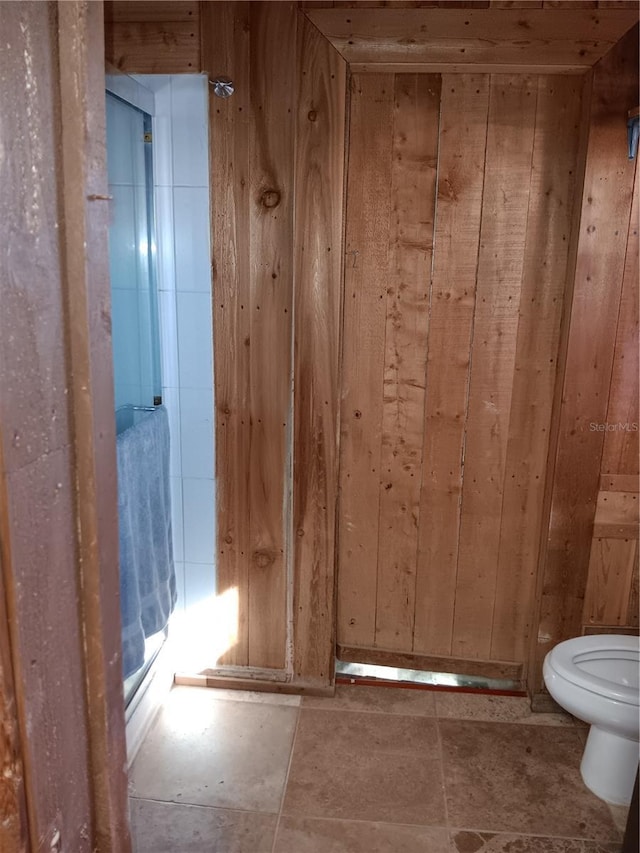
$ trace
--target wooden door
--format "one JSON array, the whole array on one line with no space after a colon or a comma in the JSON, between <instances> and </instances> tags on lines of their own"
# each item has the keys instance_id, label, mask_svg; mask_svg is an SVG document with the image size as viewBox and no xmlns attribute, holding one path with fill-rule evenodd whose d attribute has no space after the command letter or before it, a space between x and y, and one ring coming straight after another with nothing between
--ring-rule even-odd
<instances>
[{"instance_id":1,"label":"wooden door","mask_svg":"<svg viewBox=\"0 0 640 853\"><path fill-rule=\"evenodd\" d=\"M573 205L583 80L577 77L473 74L359 74L352 76L347 183L338 567L338 655L349 659L518 677L526 655L540 533L544 477Z\"/></svg>"}]
</instances>

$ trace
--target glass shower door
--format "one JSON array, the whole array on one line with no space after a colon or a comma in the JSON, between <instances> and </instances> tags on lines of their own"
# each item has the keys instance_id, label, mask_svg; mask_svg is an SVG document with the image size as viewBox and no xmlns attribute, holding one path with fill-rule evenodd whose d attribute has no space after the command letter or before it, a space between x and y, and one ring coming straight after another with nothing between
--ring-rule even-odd
<instances>
[{"instance_id":1,"label":"glass shower door","mask_svg":"<svg viewBox=\"0 0 640 853\"><path fill-rule=\"evenodd\" d=\"M110 253L115 400L117 429L118 434L133 424L140 413L161 403L161 386L155 267L155 245L154 238L151 116L107 91L107 146L108 176L111 196Z\"/></svg>"},{"instance_id":2,"label":"glass shower door","mask_svg":"<svg viewBox=\"0 0 640 853\"><path fill-rule=\"evenodd\" d=\"M154 212L151 115L107 90L106 97L108 182L111 196L109 242L112 312L112 333L115 409L117 440L123 666L125 703L129 704L167 636L167 621L175 600L168 486L168 463L168 437L163 452L149 452L161 446L163 412L161 394L160 348L155 265ZM132 507L146 505L150 508L146 515Z\"/></svg>"}]
</instances>

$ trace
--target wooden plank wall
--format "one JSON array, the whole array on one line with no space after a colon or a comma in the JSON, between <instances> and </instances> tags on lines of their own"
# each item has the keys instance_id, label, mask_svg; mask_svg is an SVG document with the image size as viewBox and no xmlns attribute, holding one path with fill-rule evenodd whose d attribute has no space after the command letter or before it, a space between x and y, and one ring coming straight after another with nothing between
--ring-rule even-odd
<instances>
[{"instance_id":1,"label":"wooden plank wall","mask_svg":"<svg viewBox=\"0 0 640 853\"><path fill-rule=\"evenodd\" d=\"M341 567L345 556L375 560L375 577L365 590L342 583L339 607L354 606L341 644L361 648L377 636L392 651L411 635L411 655L457 661L456 655L482 654L495 663L494 672L520 672L531 621L539 535L546 542L545 482L556 482L544 463L553 421L555 375L563 370L560 321L575 169L581 87L587 78L456 76L454 81L431 75L426 88L388 73L385 86L360 76L366 106L353 91L352 140L367 140L380 157L378 168L351 160L363 179L350 185L352 207L369 201L366 218L349 234L344 354L357 381L346 384L341 409L352 450L353 471L343 471L340 484L362 526L356 537L349 516L341 516ZM211 123L216 349L220 586L238 589L239 641L223 663L273 670L292 664L293 678L330 684L337 405L340 196L345 65L291 4L227 3L107 3L111 61L126 71L226 71L237 84L232 100L212 104ZM404 2L300 2L302 9L378 7L562 8L562 2ZM397 286L399 279L433 264L429 293ZM273 57L261 31L275 32L270 16L292 37ZM553 603L541 580L536 596L553 610L571 590L562 582ZM635 2L571 2L570 8L636 8ZM382 391L372 413L360 401L359 384ZM439 134L435 148L425 118L434 112L439 89ZM504 180L485 166L486 158L508 161ZM367 358L358 360L349 331L357 326ZM483 340L502 354L496 376ZM363 616L379 583L381 607ZM589 555L590 531L581 528L581 553ZM378 578L379 525L393 528L391 540L382 535ZM505 240L506 254L491 255L491 243ZM362 491L347 483L347 474L361 478ZM375 299L362 288L365 279L375 283ZM282 377L294 378L295 390L284 390ZM604 160L593 168L594 176L609 170ZM500 207L504 198L514 207L510 217ZM637 578L632 574L630 595L637 597ZM360 246L362 234L370 241L369 253ZM466 484L461 474L463 458L468 463ZM392 487L380 489L382 472ZM438 216L428 209L437 196ZM403 215L416 207L417 221ZM446 235L465 235L455 245ZM502 120L508 133L493 132ZM500 394L486 393L499 381ZM390 271L386 288L380 270Z\"/></svg>"},{"instance_id":2,"label":"wooden plank wall","mask_svg":"<svg viewBox=\"0 0 640 853\"><path fill-rule=\"evenodd\" d=\"M236 83L236 95L228 100L211 99L212 194L214 199L213 256L215 261L213 322L214 326L218 500L218 592L234 589L239 599L238 641L221 663L284 670L286 663L286 616L289 492L289 439L291 428L293 258L294 133L296 86L290 79L296 68L295 10L290 3L281 3L266 12L266 4L216 3L207 8L203 44L215 54L204 59L212 69L223 55L226 71ZM272 49L285 34L280 49Z\"/></svg>"},{"instance_id":3,"label":"wooden plank wall","mask_svg":"<svg viewBox=\"0 0 640 853\"><path fill-rule=\"evenodd\" d=\"M605 426L610 419L633 422L637 396L637 315L632 308L637 295L637 217L630 228L636 163L627 159L626 141L620 137L627 113L638 101L638 32L637 25L594 69L582 204L577 216L575 277L568 307L566 354L562 358L557 400L558 422L552 445L547 476L550 502L548 529L544 535L538 593L539 609L533 634L529 686L533 693L542 689L541 667L545 655L556 642L581 634L585 620L590 621L595 609L598 619L607 618L612 606L619 613L624 595L617 589L621 583L633 586L632 545L598 541L611 539L609 506L619 507L633 504L632 492L624 494L637 470L637 438L632 431L610 435ZM608 587L617 605L594 600L603 593L602 580L606 574ZM591 587L584 607L591 564ZM594 530L594 522L604 521L605 527ZM624 489L614 478L625 476ZM629 385L621 375L635 376Z\"/></svg>"},{"instance_id":4,"label":"wooden plank wall","mask_svg":"<svg viewBox=\"0 0 640 853\"><path fill-rule=\"evenodd\" d=\"M636 165L634 193L628 232L611 382L606 420L602 425L594 424L595 429L604 429L604 442L599 489L596 507L582 622L585 631L595 626L615 628L624 627L638 627L638 550L639 519L638 515L640 468L638 393L639 366L638 359L638 343L639 287L638 264L639 245L638 170Z\"/></svg>"},{"instance_id":5,"label":"wooden plank wall","mask_svg":"<svg viewBox=\"0 0 640 853\"><path fill-rule=\"evenodd\" d=\"M238 642L219 663L225 666L270 670L308 685L327 685L333 681L332 651L334 627L334 534L337 479L337 385L341 297L341 254L346 64L291 3L238 3L206 3L202 20L203 61L211 73L224 68L237 85L233 99L210 99L210 132L212 165L215 375L218 502L218 593L234 589L239 601Z\"/></svg>"},{"instance_id":6,"label":"wooden plank wall","mask_svg":"<svg viewBox=\"0 0 640 853\"><path fill-rule=\"evenodd\" d=\"M206 10L207 4L192 0L105 0L105 49L107 61L122 71L129 73L195 73L207 67L201 52L201 7ZM387 7L396 9L449 8L476 10L489 9L573 9L591 9L600 8L637 10L637 0L470 0L463 2L451 0L354 0L350 2L315 0L302 0L297 4L302 10L351 8L360 9ZM221 6L221 0L215 0Z\"/></svg>"},{"instance_id":7,"label":"wooden plank wall","mask_svg":"<svg viewBox=\"0 0 640 853\"><path fill-rule=\"evenodd\" d=\"M119 70L131 73L198 73L201 69L200 42L200 3L195 0L165 0L158 2L139 0L108 0L104 3L105 19L105 59Z\"/></svg>"},{"instance_id":8,"label":"wooden plank wall","mask_svg":"<svg viewBox=\"0 0 640 853\"><path fill-rule=\"evenodd\" d=\"M357 74L352 77L347 213L338 603L338 642L353 657L358 649L392 651L421 658L524 663L533 605L545 468L568 253L583 80L567 76Z\"/></svg>"}]
</instances>

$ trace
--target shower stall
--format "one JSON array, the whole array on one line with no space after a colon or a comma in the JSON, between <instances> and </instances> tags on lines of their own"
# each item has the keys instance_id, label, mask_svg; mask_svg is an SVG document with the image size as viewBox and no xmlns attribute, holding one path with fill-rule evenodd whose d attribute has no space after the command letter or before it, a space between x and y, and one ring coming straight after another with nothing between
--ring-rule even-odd
<instances>
[{"instance_id":1,"label":"shower stall","mask_svg":"<svg viewBox=\"0 0 640 853\"><path fill-rule=\"evenodd\" d=\"M106 112L107 124L107 156L111 214L109 232L115 413L117 444L120 575L124 691L126 704L131 700L167 636L168 621L176 601L176 584L173 554L169 468L169 421L162 397L154 218L153 149L152 123L153 95L129 77L107 74Z\"/></svg>"}]
</instances>

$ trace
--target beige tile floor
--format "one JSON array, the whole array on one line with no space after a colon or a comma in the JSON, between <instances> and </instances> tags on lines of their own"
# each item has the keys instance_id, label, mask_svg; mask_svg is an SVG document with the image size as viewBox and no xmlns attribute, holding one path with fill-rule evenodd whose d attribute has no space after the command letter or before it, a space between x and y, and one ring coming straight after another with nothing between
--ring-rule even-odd
<instances>
[{"instance_id":1,"label":"beige tile floor","mask_svg":"<svg viewBox=\"0 0 640 853\"><path fill-rule=\"evenodd\" d=\"M610 808L584 788L578 769L584 740L584 726L561 714L531 714L526 699L379 687L339 686L335 698L303 698L184 687L174 688L143 744L130 774L131 821L135 853L530 853L613 853L619 849L626 810Z\"/></svg>"}]
</instances>

